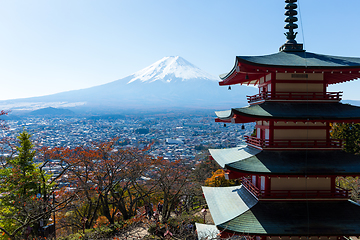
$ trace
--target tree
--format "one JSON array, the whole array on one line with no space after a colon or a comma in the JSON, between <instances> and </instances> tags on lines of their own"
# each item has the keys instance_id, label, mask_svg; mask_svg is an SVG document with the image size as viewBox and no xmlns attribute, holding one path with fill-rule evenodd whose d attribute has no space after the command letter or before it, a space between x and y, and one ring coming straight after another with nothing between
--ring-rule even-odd
<instances>
[{"instance_id":1,"label":"tree","mask_svg":"<svg viewBox=\"0 0 360 240\"><path fill-rule=\"evenodd\" d=\"M79 229L84 226L87 229L93 227L99 217L105 217L112 226L119 217L119 211L123 220L127 220L136 215L136 209L143 205L143 201L144 197L149 196L154 186L141 179L148 173L151 163L151 159L142 150L134 149L116 149L114 144L118 141L115 140L102 143L94 143L91 145L79 147L75 149L57 149L58 154L54 157L62 160L69 168L66 181L69 190L66 194L75 195L76 197L72 203L63 212L62 225L65 227L69 227L73 230ZM80 221L86 219L83 224Z\"/></svg>"},{"instance_id":2,"label":"tree","mask_svg":"<svg viewBox=\"0 0 360 240\"><path fill-rule=\"evenodd\" d=\"M175 210L180 202L182 196L184 196L185 190L192 184L191 173L191 168L185 165L181 160L171 161L165 159L159 158L154 160L154 165L156 166L156 170L154 174L154 180L156 181L158 188L157 192L161 194L161 198L163 199L162 220L164 223L169 219L171 211Z\"/></svg>"},{"instance_id":3,"label":"tree","mask_svg":"<svg viewBox=\"0 0 360 240\"><path fill-rule=\"evenodd\" d=\"M154 190L154 186L143 179L149 172L151 164L151 158L144 153L146 149L141 150L137 149L120 149L114 150L112 143L102 143L97 145L97 151L99 151L101 158L98 166L97 179L102 214L107 218L110 224L114 224L115 220L116 214L120 212L123 220L127 220L136 215L136 209L143 205L144 199L146 197Z\"/></svg>"},{"instance_id":4,"label":"tree","mask_svg":"<svg viewBox=\"0 0 360 240\"><path fill-rule=\"evenodd\" d=\"M18 155L14 157L10 157L6 160L6 164L0 171L0 186L1 190L0 207L0 230L11 239L23 239L25 234L29 235L31 227L33 235L42 235L42 226L46 226L49 220L51 213L55 211L70 200L55 204L55 199L50 200L51 196L54 197L54 179L50 180L51 176L45 173L42 169L43 165L42 166L34 164L34 159L36 152L30 139L31 135L24 130L17 138L19 143L15 148Z\"/></svg>"},{"instance_id":5,"label":"tree","mask_svg":"<svg viewBox=\"0 0 360 240\"><path fill-rule=\"evenodd\" d=\"M336 139L343 140L344 142L344 148L343 150L350 153L357 154L360 152L360 124L358 123L354 124L348 123L335 123L331 125L331 137L332 139Z\"/></svg>"},{"instance_id":6,"label":"tree","mask_svg":"<svg viewBox=\"0 0 360 240\"><path fill-rule=\"evenodd\" d=\"M5 229L0 227L1 230L8 234L11 238L16 236L18 232L22 230L22 225L28 222L27 215L27 205L33 205L34 198L39 192L39 188L41 180L40 177L40 173L33 161L36 152L32 150L33 146L30 140L30 135L24 130L18 137L19 144L16 148L18 156L12 159L8 159L6 168L2 169L0 174L2 178L0 185L2 190L1 207L3 214L1 214L1 221L9 228Z\"/></svg>"},{"instance_id":7,"label":"tree","mask_svg":"<svg viewBox=\"0 0 360 240\"><path fill-rule=\"evenodd\" d=\"M344 141L344 146L343 151L354 154L360 154L360 123L353 124L347 123L335 123L331 125L331 137L334 139L339 139ZM356 201L360 200L359 199L360 189L360 181L358 177L338 177L336 181L340 187L351 190L351 198Z\"/></svg>"},{"instance_id":8,"label":"tree","mask_svg":"<svg viewBox=\"0 0 360 240\"><path fill-rule=\"evenodd\" d=\"M213 172L211 177L206 180L205 183L206 186L217 187L225 187L230 186L235 184L234 181L225 179L225 172L223 169L219 169L214 172Z\"/></svg>"},{"instance_id":9,"label":"tree","mask_svg":"<svg viewBox=\"0 0 360 240\"><path fill-rule=\"evenodd\" d=\"M209 157L208 152L206 153L202 152L202 153L197 155L197 162L199 162L195 167L193 174L195 178L195 181L200 183L203 184L204 184L205 180L211 177L213 172L214 172L220 168L220 165L215 161L211 158Z\"/></svg>"}]
</instances>

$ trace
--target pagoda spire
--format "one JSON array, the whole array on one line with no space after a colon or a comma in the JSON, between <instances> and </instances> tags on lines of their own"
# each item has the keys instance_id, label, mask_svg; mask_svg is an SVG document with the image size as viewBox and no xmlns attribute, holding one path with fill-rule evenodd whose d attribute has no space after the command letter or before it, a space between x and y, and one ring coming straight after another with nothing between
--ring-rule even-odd
<instances>
[{"instance_id":1,"label":"pagoda spire","mask_svg":"<svg viewBox=\"0 0 360 240\"><path fill-rule=\"evenodd\" d=\"M295 39L297 34L298 33L293 31L299 27L296 23L298 20L297 16L296 18L297 13L296 8L297 10L297 3L296 5L297 0L285 0L286 5L285 6L285 10L286 8L285 14L286 18L285 19L285 24L284 28L289 30L287 31L289 32L284 33L287 39L286 43L280 47L279 51L303 51L303 44L298 44L296 40Z\"/></svg>"},{"instance_id":2,"label":"pagoda spire","mask_svg":"<svg viewBox=\"0 0 360 240\"><path fill-rule=\"evenodd\" d=\"M294 29L296 29L299 27L298 26L295 22L299 21L298 20L297 16L296 18L297 13L296 8L297 10L297 3L296 5L297 0L286 0L285 2L287 3L285 7L286 10L285 15L287 16L285 19L286 24L284 27L284 28L290 30L284 34L288 38L287 43L297 43L295 39L297 34L297 32L294 33Z\"/></svg>"}]
</instances>

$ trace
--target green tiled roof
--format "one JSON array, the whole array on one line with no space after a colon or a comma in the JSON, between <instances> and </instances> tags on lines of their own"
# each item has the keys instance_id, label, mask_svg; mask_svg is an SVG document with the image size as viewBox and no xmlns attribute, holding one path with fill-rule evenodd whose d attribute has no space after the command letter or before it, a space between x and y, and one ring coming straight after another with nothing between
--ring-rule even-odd
<instances>
[{"instance_id":1,"label":"green tiled roof","mask_svg":"<svg viewBox=\"0 0 360 240\"><path fill-rule=\"evenodd\" d=\"M223 223L237 216L242 214L247 211L252 207L258 202L256 198L243 186L235 186L231 187L202 187L203 192L210 211L215 224L216 225Z\"/></svg>"},{"instance_id":2,"label":"green tiled roof","mask_svg":"<svg viewBox=\"0 0 360 240\"><path fill-rule=\"evenodd\" d=\"M229 231L245 234L254 235L287 236L355 236L360 235L360 221L357 221L360 213L360 206L352 201L282 201L278 202L270 201L261 201L246 212L222 224L217 226L221 229L225 229Z\"/></svg>"},{"instance_id":3,"label":"green tiled roof","mask_svg":"<svg viewBox=\"0 0 360 240\"><path fill-rule=\"evenodd\" d=\"M226 110L224 111L215 111L216 116L221 119L224 119L229 118L233 116L232 111L233 110Z\"/></svg>"},{"instance_id":4,"label":"green tiled roof","mask_svg":"<svg viewBox=\"0 0 360 240\"><path fill-rule=\"evenodd\" d=\"M231 170L248 173L260 173L272 175L305 175L303 174L312 175L357 175L360 171L360 156L337 150L331 151L318 151L314 150L308 151L269 151L263 150L263 151L255 155L245 158L235 159L237 158L228 159L229 163L225 164L225 167ZM218 156L220 156L222 152L217 152Z\"/></svg>"},{"instance_id":5,"label":"green tiled roof","mask_svg":"<svg viewBox=\"0 0 360 240\"><path fill-rule=\"evenodd\" d=\"M247 106L242 108L234 108L229 111L216 112L217 116L221 119L226 119L230 118L235 114L242 116L251 117L261 119L266 119L303 120L350 120L354 119L355 120L360 118L360 107L339 103L300 103L278 102L265 102L260 104Z\"/></svg>"},{"instance_id":6,"label":"green tiled roof","mask_svg":"<svg viewBox=\"0 0 360 240\"><path fill-rule=\"evenodd\" d=\"M261 152L262 151L251 147L243 146L244 147L239 147L223 149L209 149L210 154L223 169L227 163L228 164L241 159L245 159L253 156Z\"/></svg>"},{"instance_id":7,"label":"green tiled roof","mask_svg":"<svg viewBox=\"0 0 360 240\"><path fill-rule=\"evenodd\" d=\"M325 68L327 67L332 68L341 67L339 68L350 67L360 67L360 58L351 57L347 57L333 56L319 54L308 52L279 52L274 54L261 56L237 56L237 61L242 62L248 62L263 65L271 66L292 67L304 67Z\"/></svg>"}]
</instances>

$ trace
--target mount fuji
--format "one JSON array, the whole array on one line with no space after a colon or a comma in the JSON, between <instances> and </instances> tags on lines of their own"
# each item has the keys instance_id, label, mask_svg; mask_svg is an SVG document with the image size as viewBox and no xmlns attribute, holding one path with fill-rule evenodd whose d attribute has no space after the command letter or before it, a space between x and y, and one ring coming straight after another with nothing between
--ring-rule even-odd
<instances>
[{"instance_id":1,"label":"mount fuji","mask_svg":"<svg viewBox=\"0 0 360 240\"><path fill-rule=\"evenodd\" d=\"M94 111L98 112L124 110L147 110L151 111L178 109L218 109L236 107L247 105L245 95L256 94L256 89L252 87L236 86L232 87L233 91L228 91L226 87L218 87L219 78L211 75L205 72L179 56L173 57L166 57L143 69L133 74L121 79L105 84L89 88L64 92L45 96L11 100L0 101L0 109L5 110L19 111L24 110L30 111L38 109L50 107L71 109L73 111Z\"/></svg>"}]
</instances>

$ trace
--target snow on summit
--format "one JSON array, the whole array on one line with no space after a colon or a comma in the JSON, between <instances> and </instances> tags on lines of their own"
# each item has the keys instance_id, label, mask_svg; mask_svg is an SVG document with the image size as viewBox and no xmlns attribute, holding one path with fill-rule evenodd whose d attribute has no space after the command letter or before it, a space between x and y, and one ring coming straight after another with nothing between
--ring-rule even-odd
<instances>
[{"instance_id":1,"label":"snow on summit","mask_svg":"<svg viewBox=\"0 0 360 240\"><path fill-rule=\"evenodd\" d=\"M219 81L218 77L211 75L200 69L184 59L178 56L171 56L169 57L165 57L151 65L133 74L131 80L127 83L131 83L137 80L144 82L153 82L159 80L166 82L176 81L176 79L180 79L184 81L191 79L206 79L215 81Z\"/></svg>"}]
</instances>

